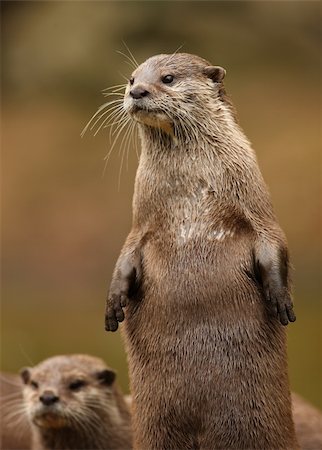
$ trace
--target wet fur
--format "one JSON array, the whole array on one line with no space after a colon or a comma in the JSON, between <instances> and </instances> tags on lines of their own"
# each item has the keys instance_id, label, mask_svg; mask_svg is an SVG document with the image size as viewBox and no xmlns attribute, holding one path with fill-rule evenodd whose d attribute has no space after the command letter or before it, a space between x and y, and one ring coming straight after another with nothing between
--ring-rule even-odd
<instances>
[{"instance_id":1,"label":"wet fur","mask_svg":"<svg viewBox=\"0 0 322 450\"><path fill-rule=\"evenodd\" d=\"M163 450L178 449L297 449L292 417L287 365L285 324L295 320L290 294L287 243L275 217L268 192L249 142L236 122L231 104L227 101L222 81L210 78L205 68L211 66L208 62L194 55L178 54L153 56L133 73L134 85L148 90L149 95L137 102L131 100L128 86L123 107L138 122L142 148L136 179L133 203L133 226L116 265L106 309L106 329L115 331L125 315L124 332L128 355L133 401L133 417L135 449ZM174 86L165 86L158 80L167 73L175 74Z\"/></svg>"}]
</instances>

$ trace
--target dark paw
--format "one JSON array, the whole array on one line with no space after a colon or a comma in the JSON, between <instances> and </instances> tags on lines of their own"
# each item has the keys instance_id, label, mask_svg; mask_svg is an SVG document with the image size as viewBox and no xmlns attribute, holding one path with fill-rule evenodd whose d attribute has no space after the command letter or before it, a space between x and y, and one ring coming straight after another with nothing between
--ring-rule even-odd
<instances>
[{"instance_id":1,"label":"dark paw","mask_svg":"<svg viewBox=\"0 0 322 450\"><path fill-rule=\"evenodd\" d=\"M266 293L266 298L269 303L274 314L285 327L290 322L295 322L296 318L293 308L293 305L291 297L289 293L285 288L279 291L275 290L268 290L267 288Z\"/></svg>"},{"instance_id":2,"label":"dark paw","mask_svg":"<svg viewBox=\"0 0 322 450\"><path fill-rule=\"evenodd\" d=\"M118 328L118 323L123 321L125 317L123 309L127 304L128 300L127 296L123 293L113 293L109 295L106 306L105 321L105 327L106 331L110 331L115 332Z\"/></svg>"}]
</instances>

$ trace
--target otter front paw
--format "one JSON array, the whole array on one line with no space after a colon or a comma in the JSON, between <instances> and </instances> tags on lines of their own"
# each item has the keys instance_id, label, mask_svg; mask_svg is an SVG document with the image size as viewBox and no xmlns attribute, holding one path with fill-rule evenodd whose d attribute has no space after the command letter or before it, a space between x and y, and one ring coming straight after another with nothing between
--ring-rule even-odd
<instances>
[{"instance_id":1,"label":"otter front paw","mask_svg":"<svg viewBox=\"0 0 322 450\"><path fill-rule=\"evenodd\" d=\"M293 304L290 293L288 252L285 245L276 246L276 245L266 241L259 241L255 249L255 271L257 279L262 288L265 299L275 315L278 318L282 325L286 325L290 322L294 322L296 318L293 308Z\"/></svg>"},{"instance_id":2,"label":"otter front paw","mask_svg":"<svg viewBox=\"0 0 322 450\"><path fill-rule=\"evenodd\" d=\"M129 255L123 255L119 260L114 274L108 298L106 303L105 322L105 327L106 331L116 331L118 327L118 323L123 321L125 317L124 315L123 308L127 306L129 300L137 290L141 279L140 257L137 253L136 252Z\"/></svg>"},{"instance_id":3,"label":"otter front paw","mask_svg":"<svg viewBox=\"0 0 322 450\"><path fill-rule=\"evenodd\" d=\"M290 295L287 288L275 289L270 286L265 289L265 295L266 299L269 303L273 311L273 312L280 321L282 325L286 325L290 322L295 322L296 318L293 308L293 303Z\"/></svg>"},{"instance_id":4,"label":"otter front paw","mask_svg":"<svg viewBox=\"0 0 322 450\"><path fill-rule=\"evenodd\" d=\"M106 304L105 323L105 327L106 331L116 331L118 328L118 323L123 321L125 317L123 309L128 303L128 298L125 293L120 291L116 292L109 293L109 296Z\"/></svg>"}]
</instances>

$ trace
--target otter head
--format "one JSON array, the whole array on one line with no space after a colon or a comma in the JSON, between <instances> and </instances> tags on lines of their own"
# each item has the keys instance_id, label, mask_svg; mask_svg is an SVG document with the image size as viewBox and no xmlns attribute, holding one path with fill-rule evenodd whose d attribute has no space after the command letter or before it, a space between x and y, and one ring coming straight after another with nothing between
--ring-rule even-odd
<instances>
[{"instance_id":1,"label":"otter head","mask_svg":"<svg viewBox=\"0 0 322 450\"><path fill-rule=\"evenodd\" d=\"M222 81L225 76L225 69L217 66L211 66L209 62L197 56L184 53L180 53L172 55L159 55L151 57L142 64L133 72L125 91L124 102L124 110L141 124L151 127L158 128L169 134L175 134L182 135L183 131L189 132L191 128L197 127L204 122L209 122L209 114L213 115L220 110L225 99Z\"/></svg>"},{"instance_id":2,"label":"otter head","mask_svg":"<svg viewBox=\"0 0 322 450\"><path fill-rule=\"evenodd\" d=\"M107 402L112 392L115 373L105 365L103 361L98 358L83 355L54 356L31 368L23 368L20 373L24 384L23 393L26 410L30 420L39 428L56 428L70 427L82 429L90 418L90 411L99 416L99 411L104 409L104 402Z\"/></svg>"}]
</instances>

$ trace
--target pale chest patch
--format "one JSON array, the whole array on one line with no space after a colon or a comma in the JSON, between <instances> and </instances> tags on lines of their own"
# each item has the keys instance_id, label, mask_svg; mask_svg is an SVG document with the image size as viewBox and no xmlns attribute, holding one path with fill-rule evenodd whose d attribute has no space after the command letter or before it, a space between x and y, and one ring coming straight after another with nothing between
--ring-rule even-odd
<instances>
[{"instance_id":1,"label":"pale chest patch","mask_svg":"<svg viewBox=\"0 0 322 450\"><path fill-rule=\"evenodd\" d=\"M171 232L176 237L176 241L180 246L194 240L213 241L222 242L234 236L235 232L233 224L224 223L225 221L219 218L215 219L212 212L213 208L212 201L212 190L204 186L197 185L186 197L182 198L176 199L170 207L176 212L173 213L174 221L169 223ZM175 185L180 183L176 179ZM182 183L179 190L183 190Z\"/></svg>"},{"instance_id":2,"label":"pale chest patch","mask_svg":"<svg viewBox=\"0 0 322 450\"><path fill-rule=\"evenodd\" d=\"M179 231L177 234L177 239L178 243L183 244L195 239L201 238L208 241L215 241L222 242L227 239L233 237L235 233L234 229L227 229L222 226L215 229L211 229L202 222L185 222L180 225Z\"/></svg>"},{"instance_id":3,"label":"pale chest patch","mask_svg":"<svg viewBox=\"0 0 322 450\"><path fill-rule=\"evenodd\" d=\"M220 228L219 230L214 230L212 234L213 234L213 237L208 235L207 234L207 239L209 239L211 240L212 238L218 241L222 241L229 237L233 237L234 235L234 230Z\"/></svg>"}]
</instances>

